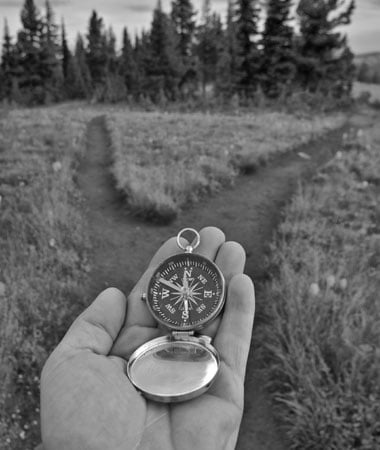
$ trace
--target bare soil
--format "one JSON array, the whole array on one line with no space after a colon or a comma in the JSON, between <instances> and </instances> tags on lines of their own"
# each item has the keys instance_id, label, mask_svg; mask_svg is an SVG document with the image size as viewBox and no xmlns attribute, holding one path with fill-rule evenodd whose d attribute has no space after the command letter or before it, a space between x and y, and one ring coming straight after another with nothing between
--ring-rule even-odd
<instances>
[{"instance_id":1,"label":"bare soil","mask_svg":"<svg viewBox=\"0 0 380 450\"><path fill-rule=\"evenodd\" d=\"M284 434L275 422L268 397L263 387L264 383L260 362L255 359L255 352L260 345L255 331L260 325L262 312L260 306L260 285L265 279L264 259L274 232L281 219L283 206L289 201L300 179L311 176L319 167L341 149L343 129L331 132L324 137L294 150L271 161L268 166L262 168L253 174L239 177L233 188L226 189L216 195L204 199L196 205L191 205L181 213L180 217L169 225L159 226L141 221L130 214L124 200L116 190L109 170L111 162L108 137L104 124L104 117L98 117L91 121L88 127L88 148L80 167L78 182L85 198L84 206L89 226L89 235L93 246L90 299L106 286L115 286L128 293L146 267L154 251L169 237L175 235L183 227L201 228L210 225L217 226L223 230L229 240L236 240L245 247L247 254L246 272L254 279L258 290L257 316L247 370L245 389L245 410L237 446L238 450L284 450L288 448ZM352 121L353 126L361 126L369 121L370 117L355 116ZM299 152L310 155L310 159L299 157Z\"/></svg>"}]
</instances>

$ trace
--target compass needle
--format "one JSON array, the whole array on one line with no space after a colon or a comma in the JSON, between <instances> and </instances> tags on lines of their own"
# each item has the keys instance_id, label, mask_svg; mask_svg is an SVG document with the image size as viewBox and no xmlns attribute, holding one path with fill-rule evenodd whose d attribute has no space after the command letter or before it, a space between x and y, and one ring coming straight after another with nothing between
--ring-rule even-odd
<instances>
[{"instance_id":1,"label":"compass needle","mask_svg":"<svg viewBox=\"0 0 380 450\"><path fill-rule=\"evenodd\" d=\"M173 283L169 281L164 279L165 278L161 278L160 277L159 282L177 291L182 292L182 288L180 286Z\"/></svg>"}]
</instances>

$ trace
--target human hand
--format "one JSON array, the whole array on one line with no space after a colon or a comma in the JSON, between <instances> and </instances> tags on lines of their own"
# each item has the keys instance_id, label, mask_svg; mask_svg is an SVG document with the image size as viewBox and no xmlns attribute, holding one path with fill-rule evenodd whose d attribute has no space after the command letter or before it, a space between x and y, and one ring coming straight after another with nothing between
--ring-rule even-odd
<instances>
[{"instance_id":1,"label":"human hand","mask_svg":"<svg viewBox=\"0 0 380 450\"><path fill-rule=\"evenodd\" d=\"M147 270L126 300L123 294L116 289L107 289L77 318L61 342L46 362L41 379L41 423L44 450L109 450L150 449L160 450L181 449L231 449L235 448L243 410L245 369L249 350L254 311L254 289L250 278L242 274L245 262L245 253L241 246L234 242L225 242L224 234L215 227L201 230L201 243L196 252L214 260L223 273L229 286L224 313L201 332L214 338L213 344L219 353L221 360L221 366L215 381L209 390L198 398L183 403L161 404L147 400L136 391L126 375L126 362L135 349L147 341L165 334L157 325L141 298L156 267L169 256L180 252L174 238L167 241L154 256Z\"/></svg>"}]
</instances>

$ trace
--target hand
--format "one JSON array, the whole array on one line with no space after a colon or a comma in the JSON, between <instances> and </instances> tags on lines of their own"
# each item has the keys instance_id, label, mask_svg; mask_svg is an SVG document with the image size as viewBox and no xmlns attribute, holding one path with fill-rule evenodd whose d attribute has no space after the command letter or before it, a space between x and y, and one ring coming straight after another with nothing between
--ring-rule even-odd
<instances>
[{"instance_id":1,"label":"hand","mask_svg":"<svg viewBox=\"0 0 380 450\"><path fill-rule=\"evenodd\" d=\"M41 385L41 421L44 450L115 450L150 449L159 450L182 449L235 449L243 409L244 391L243 385L254 314L254 290L251 280L242 274L245 262L245 252L239 244L225 241L223 233L215 228L206 228L201 231L201 243L197 252L215 261L222 271L228 283L228 294L223 317L217 319L201 332L214 338L213 344L220 354L221 362L220 370L214 383L206 394L187 402L167 405L148 401L136 391L125 374L126 361L137 347L149 340L164 334L148 311L141 299L155 268L167 257L180 252L174 238L167 241L154 256L147 270L133 290L127 301L122 293L115 289L106 289L75 321L59 345L49 358L42 372Z\"/></svg>"}]
</instances>

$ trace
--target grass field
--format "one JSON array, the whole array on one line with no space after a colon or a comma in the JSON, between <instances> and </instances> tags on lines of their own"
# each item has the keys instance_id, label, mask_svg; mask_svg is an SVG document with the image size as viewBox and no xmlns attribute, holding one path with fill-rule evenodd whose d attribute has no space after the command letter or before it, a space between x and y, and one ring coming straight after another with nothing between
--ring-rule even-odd
<instances>
[{"instance_id":1,"label":"grass field","mask_svg":"<svg viewBox=\"0 0 380 450\"><path fill-rule=\"evenodd\" d=\"M273 280L268 284L264 300L268 307L269 322L264 329L264 339L267 343L264 352L267 359L269 386L278 409L279 418L286 426L292 449L313 450L345 450L350 449L373 450L380 447L380 305L379 301L380 281L380 134L377 128L368 133L359 132L355 139L348 137L345 148L315 177L313 183L301 188L286 212L286 218L272 247L272 256L269 269Z\"/></svg>"},{"instance_id":2,"label":"grass field","mask_svg":"<svg viewBox=\"0 0 380 450\"><path fill-rule=\"evenodd\" d=\"M238 116L191 114L134 113L128 114L115 112L107 116L107 125L111 138L114 164L112 169L117 188L125 194L129 206L135 214L154 220L167 222L175 218L183 207L195 202L206 193L214 192L227 185L231 184L239 173L253 172L275 155L287 151L313 139L330 129L336 128L343 124L344 116L340 114L309 117L270 112Z\"/></svg>"},{"instance_id":3,"label":"grass field","mask_svg":"<svg viewBox=\"0 0 380 450\"><path fill-rule=\"evenodd\" d=\"M75 182L78 162L85 149L86 124L95 116L106 115L108 128L111 133L114 160L113 171L119 187L128 194L128 199L138 212L162 212L162 205L168 206L167 215L175 213L187 202L195 202L203 193L217 190L231 182L239 171L252 171L278 153L283 152L343 123L343 115L319 117L311 119L275 113L261 113L254 116L184 115L133 112L115 108L84 107L77 104L28 110L0 110L0 415L0 449L18 450L32 448L39 440L39 375L42 364L69 324L86 303L86 284L91 263L88 259L89 247L80 193Z\"/></svg>"},{"instance_id":4,"label":"grass field","mask_svg":"<svg viewBox=\"0 0 380 450\"><path fill-rule=\"evenodd\" d=\"M39 377L41 367L48 353L62 335L73 315L83 307L85 279L88 270L87 253L88 244L82 217L78 207L79 195L73 179L78 159L84 148L86 124L91 113L78 109L71 111L57 109L44 109L1 111L0 116L0 335L0 449L29 449L39 438Z\"/></svg>"}]
</instances>

